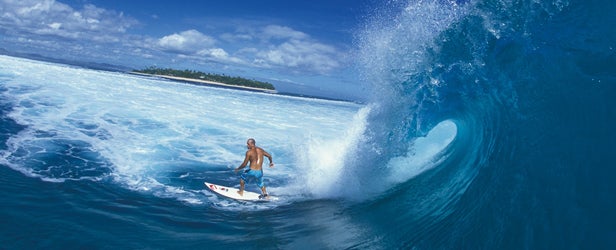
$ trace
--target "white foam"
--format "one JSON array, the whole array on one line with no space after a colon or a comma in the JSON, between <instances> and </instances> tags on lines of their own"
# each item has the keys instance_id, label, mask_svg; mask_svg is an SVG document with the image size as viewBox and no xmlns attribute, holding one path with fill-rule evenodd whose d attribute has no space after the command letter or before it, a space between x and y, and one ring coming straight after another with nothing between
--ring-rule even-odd
<instances>
[{"instance_id":1,"label":"white foam","mask_svg":"<svg viewBox=\"0 0 616 250\"><path fill-rule=\"evenodd\" d=\"M340 196L339 189L344 186L349 178L342 176L345 168L352 168L358 166L349 166L347 160L354 152L366 129L367 117L371 109L370 107L364 107L354 116L349 126L347 126L345 131L330 136L326 138L309 138L302 149L298 150L298 165L303 166L304 170L304 176L297 181L303 182L303 187L316 197L321 198L327 198Z\"/></svg>"},{"instance_id":2,"label":"white foam","mask_svg":"<svg viewBox=\"0 0 616 250\"><path fill-rule=\"evenodd\" d=\"M211 197L203 197L200 190L183 189L179 186L195 178L210 178L205 173L216 173L224 169L229 172L216 177L227 180L237 178L230 169L240 164L244 156L246 139L253 136L258 144L273 154L277 168L265 170L266 180L277 185L269 185L272 190L288 196L305 197L305 190L284 191L298 182L289 181L307 166L298 164L295 151L308 139L320 143L328 152L320 152L314 147L312 154L330 154L321 165L333 164L340 167L337 158L344 154L344 150L335 153L328 151L348 146L353 142L341 137L355 126L354 117L360 106L344 103L292 98L233 90L209 88L132 76L118 73L103 72L0 56L0 72L11 77L2 85L8 89L4 94L15 107L9 116L20 124L27 126L25 131L10 138L11 146L0 153L1 161L27 175L50 181L60 181L40 173L33 174L32 168L13 156L23 147L38 147L51 150L54 138L81 141L104 159L112 169L109 176L122 186L135 191L173 198L192 204L211 202ZM160 180L168 172L173 172L175 166L191 163L194 167L177 175L176 183ZM50 134L41 136L38 130ZM23 158L34 157L30 154Z\"/></svg>"}]
</instances>

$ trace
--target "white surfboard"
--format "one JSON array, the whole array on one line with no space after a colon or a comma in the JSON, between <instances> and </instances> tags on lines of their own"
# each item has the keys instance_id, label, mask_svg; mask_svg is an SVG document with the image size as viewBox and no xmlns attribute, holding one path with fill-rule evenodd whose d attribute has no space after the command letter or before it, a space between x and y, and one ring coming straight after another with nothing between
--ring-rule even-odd
<instances>
[{"instance_id":1,"label":"white surfboard","mask_svg":"<svg viewBox=\"0 0 616 250\"><path fill-rule=\"evenodd\" d=\"M268 201L275 200L275 198L270 196L266 198L261 198L259 193L252 192L244 190L242 197L238 193L239 189L234 188L232 187L228 187L205 182L204 185L214 192L223 196L234 199L238 200L249 201Z\"/></svg>"}]
</instances>

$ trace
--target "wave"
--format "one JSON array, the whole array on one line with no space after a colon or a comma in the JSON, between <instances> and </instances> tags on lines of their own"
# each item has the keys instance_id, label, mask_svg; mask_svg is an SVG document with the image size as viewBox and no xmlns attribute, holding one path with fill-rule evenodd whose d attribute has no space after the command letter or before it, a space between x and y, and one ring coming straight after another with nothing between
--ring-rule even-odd
<instances>
[{"instance_id":1,"label":"wave","mask_svg":"<svg viewBox=\"0 0 616 250\"><path fill-rule=\"evenodd\" d=\"M358 210L379 208L378 213L397 215L396 219L413 225L413 229L398 227L384 229L384 234L391 232L404 235L400 240L415 246L419 242L429 242L429 246L455 247L461 230L446 229L453 223L466 229L481 228L485 211L498 211L490 214L493 245L508 237L502 230L526 230L506 225L513 218L520 218L519 211L537 209L537 204L522 197L528 195L556 198L542 191L545 180L570 178L568 174L554 173L542 165L560 158L556 151L576 152L567 146L578 130L585 131L590 124L605 132L606 118L602 108L595 112L589 107L605 107L607 100L603 92L614 93L609 85L616 77L606 67L615 65L614 32L600 20L615 18L603 9L614 4L607 1L588 3L576 1L402 1L376 10L358 36L358 50L364 79L373 94L373 108L367 118L364 138L357 151L348 161L357 166L343 176L357 176L355 197L369 196L370 201L358 206ZM419 167L409 160L415 159L419 162L431 153L416 154L412 147L422 139L429 139L433 130L444 122L456 124L455 138L428 162ZM405 174L393 182L386 176L391 166ZM577 168L569 163L552 166L561 170ZM553 204L542 204L541 211L553 211ZM585 162L583 157L571 156L573 162ZM578 120L567 114L577 114L583 117ZM481 240L483 231L472 234ZM375 188L379 191L374 195L369 195ZM541 234L548 239L554 235Z\"/></svg>"},{"instance_id":2,"label":"wave","mask_svg":"<svg viewBox=\"0 0 616 250\"><path fill-rule=\"evenodd\" d=\"M401 6L397 3L377 9L368 19L364 29L357 35L359 60L362 65L362 76L368 88L373 95L370 102L371 111L367 117L365 131L351 156L346 158L345 164L349 166L344 174L343 185L339 186L347 191L346 197L362 200L388 195L388 190L395 190L400 184L405 183L423 173L441 165L456 151L448 147L464 132L465 122L453 112L459 111L447 108L456 105L445 100L451 95L450 84L438 71L447 66L441 63L435 65L431 57L436 53L443 33L450 29L469 13L469 6L447 1L410 1Z\"/></svg>"}]
</instances>

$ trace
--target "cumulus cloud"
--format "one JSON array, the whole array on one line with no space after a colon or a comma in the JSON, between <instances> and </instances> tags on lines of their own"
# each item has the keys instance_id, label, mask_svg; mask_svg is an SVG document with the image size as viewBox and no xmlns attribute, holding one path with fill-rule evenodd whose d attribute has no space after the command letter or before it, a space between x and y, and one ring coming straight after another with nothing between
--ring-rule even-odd
<instances>
[{"instance_id":1,"label":"cumulus cloud","mask_svg":"<svg viewBox=\"0 0 616 250\"><path fill-rule=\"evenodd\" d=\"M131 27L137 24L136 20L125 16L121 13L100 8L90 4L86 5L81 9L74 9L68 5L51 0L22 0L18 1L4 0L0 0L0 9L3 11L0 15L0 28L8 32L21 34L26 33L40 35L51 35L65 38L91 40L114 42L118 40L118 35L125 33Z\"/></svg>"},{"instance_id":2,"label":"cumulus cloud","mask_svg":"<svg viewBox=\"0 0 616 250\"><path fill-rule=\"evenodd\" d=\"M326 73L340 66L339 59L337 50L333 47L316 42L297 40L293 39L271 48L257 53L255 62L262 65L269 66L300 68L321 73Z\"/></svg>"},{"instance_id":3,"label":"cumulus cloud","mask_svg":"<svg viewBox=\"0 0 616 250\"><path fill-rule=\"evenodd\" d=\"M258 36L261 40L265 41L266 46L262 48L246 48L242 51L250 52L254 52L253 64L260 67L277 68L291 68L297 71L308 71L318 73L327 73L341 66L342 53L332 46L321 43L313 39L305 33L293 29L289 27L274 25L270 25L263 28Z\"/></svg>"},{"instance_id":4,"label":"cumulus cloud","mask_svg":"<svg viewBox=\"0 0 616 250\"><path fill-rule=\"evenodd\" d=\"M157 42L157 44L162 50L170 52L177 52L187 54L192 54L204 49L212 47L215 44L216 40L196 30L188 30L180 33L176 33L160 38Z\"/></svg>"},{"instance_id":5,"label":"cumulus cloud","mask_svg":"<svg viewBox=\"0 0 616 250\"><path fill-rule=\"evenodd\" d=\"M206 61L222 63L229 63L246 65L245 61L240 58L232 56L223 48L215 47L217 40L196 30L194 29L168 35L154 41L154 48L164 52L178 54L179 58L201 61Z\"/></svg>"},{"instance_id":6,"label":"cumulus cloud","mask_svg":"<svg viewBox=\"0 0 616 250\"><path fill-rule=\"evenodd\" d=\"M326 74L343 66L344 53L334 46L323 43L303 32L287 26L279 25L246 24L238 25L235 31L230 31L220 34L205 34L195 29L179 31L160 37L151 37L129 33L130 28L139 24L136 20L116 11L100 8L90 4L83 5L80 9L54 0L0 0L0 35L4 36L4 41L14 41L24 39L14 43L24 48L35 48L46 53L62 53L61 57L71 53L75 56L96 55L92 57L111 56L115 53L118 57L133 54L153 61L171 55L195 62L204 61L246 67L268 68L288 72L302 72Z\"/></svg>"},{"instance_id":7,"label":"cumulus cloud","mask_svg":"<svg viewBox=\"0 0 616 250\"><path fill-rule=\"evenodd\" d=\"M235 54L240 55L244 62L250 62L250 66L264 68L279 69L287 71L300 72L307 72L321 74L327 74L336 69L341 68L345 57L345 53L333 46L322 43L305 33L286 26L276 25L266 25L258 28L248 29L244 27L234 33L226 33L221 36L226 42L247 45L236 50Z\"/></svg>"},{"instance_id":8,"label":"cumulus cloud","mask_svg":"<svg viewBox=\"0 0 616 250\"><path fill-rule=\"evenodd\" d=\"M226 63L245 64L244 60L241 59L236 57L230 56L224 49L220 48L213 48L211 49L205 49L198 52L197 51L197 55L205 58L206 59L212 60L214 61Z\"/></svg>"},{"instance_id":9,"label":"cumulus cloud","mask_svg":"<svg viewBox=\"0 0 616 250\"><path fill-rule=\"evenodd\" d=\"M288 27L276 25L267 25L263 30L262 34L262 38L269 40L270 39L305 39L309 37L308 35L302 32L294 30L294 29Z\"/></svg>"}]
</instances>

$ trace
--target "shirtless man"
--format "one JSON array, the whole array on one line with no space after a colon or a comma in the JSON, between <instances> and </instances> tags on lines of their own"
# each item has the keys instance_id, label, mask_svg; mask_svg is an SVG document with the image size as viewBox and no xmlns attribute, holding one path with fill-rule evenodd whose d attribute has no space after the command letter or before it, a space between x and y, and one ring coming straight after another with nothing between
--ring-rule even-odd
<instances>
[{"instance_id":1,"label":"shirtless man","mask_svg":"<svg viewBox=\"0 0 616 250\"><path fill-rule=\"evenodd\" d=\"M240 189L238 192L242 197L243 195L245 184L250 178L255 178L257 181L257 185L261 188L262 194L260 197L264 198L267 197L266 187L263 182L263 172L262 168L263 160L264 156L266 156L270 162L269 166L270 168L274 167L274 163L270 154L261 148L256 146L256 142L253 138L247 139L247 146L248 150L246 152L245 158L243 162L240 166L235 169L235 174L241 169L247 166L250 162L249 169L242 173L240 183Z\"/></svg>"}]
</instances>

